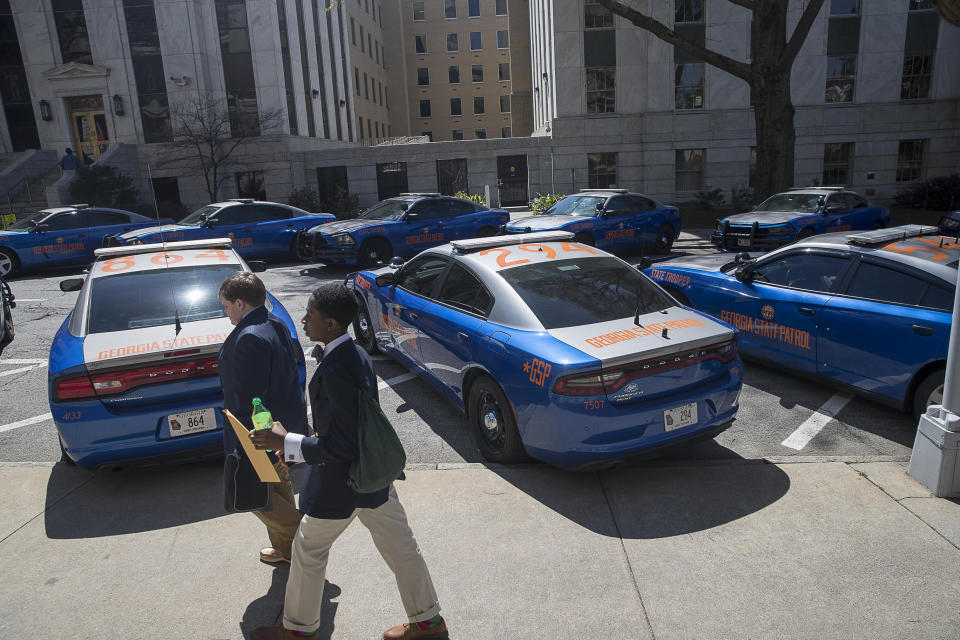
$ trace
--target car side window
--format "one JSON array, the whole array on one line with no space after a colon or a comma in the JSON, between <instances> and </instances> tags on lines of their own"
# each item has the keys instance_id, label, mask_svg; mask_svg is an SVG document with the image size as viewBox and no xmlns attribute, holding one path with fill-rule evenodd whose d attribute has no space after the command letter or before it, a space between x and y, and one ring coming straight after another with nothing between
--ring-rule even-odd
<instances>
[{"instance_id":1,"label":"car side window","mask_svg":"<svg viewBox=\"0 0 960 640\"><path fill-rule=\"evenodd\" d=\"M68 213L61 213L47 220L44 224L48 225L49 231L58 231L82 228L89 226L87 220L79 214L70 212Z\"/></svg>"},{"instance_id":2,"label":"car side window","mask_svg":"<svg viewBox=\"0 0 960 640\"><path fill-rule=\"evenodd\" d=\"M920 306L933 309L949 312L953 311L955 295L953 290L946 287L933 284L929 284L921 299Z\"/></svg>"},{"instance_id":3,"label":"car side window","mask_svg":"<svg viewBox=\"0 0 960 640\"><path fill-rule=\"evenodd\" d=\"M447 259L433 256L427 256L415 260L404 266L397 282L397 286L416 294L428 297L432 292L437 281L447 267Z\"/></svg>"},{"instance_id":4,"label":"car side window","mask_svg":"<svg viewBox=\"0 0 960 640\"><path fill-rule=\"evenodd\" d=\"M241 224L242 222L240 218L240 207L234 206L228 206L221 208L208 218L219 225L226 225Z\"/></svg>"},{"instance_id":5,"label":"car side window","mask_svg":"<svg viewBox=\"0 0 960 640\"><path fill-rule=\"evenodd\" d=\"M625 215L633 210L631 199L625 196L616 196L607 201L605 208L606 212L611 215Z\"/></svg>"},{"instance_id":6,"label":"car side window","mask_svg":"<svg viewBox=\"0 0 960 640\"><path fill-rule=\"evenodd\" d=\"M459 216L474 213L477 209L473 203L463 202L451 200L446 202L449 216Z\"/></svg>"},{"instance_id":7,"label":"car side window","mask_svg":"<svg viewBox=\"0 0 960 640\"><path fill-rule=\"evenodd\" d=\"M292 213L290 209L282 206L266 205L257 205L253 208L255 209L256 222L272 221L288 219L292 217Z\"/></svg>"},{"instance_id":8,"label":"car side window","mask_svg":"<svg viewBox=\"0 0 960 640\"><path fill-rule=\"evenodd\" d=\"M849 208L854 209L859 209L868 207L867 201L859 195L851 193L842 194L844 199Z\"/></svg>"},{"instance_id":9,"label":"car side window","mask_svg":"<svg viewBox=\"0 0 960 640\"><path fill-rule=\"evenodd\" d=\"M839 277L848 261L846 257L812 254L792 254L760 265L753 269L754 281L810 291L832 292L839 283Z\"/></svg>"},{"instance_id":10,"label":"car side window","mask_svg":"<svg viewBox=\"0 0 960 640\"><path fill-rule=\"evenodd\" d=\"M849 209L849 204L845 200L842 194L831 194L826 201L826 208L832 208L838 211L845 211Z\"/></svg>"},{"instance_id":11,"label":"car side window","mask_svg":"<svg viewBox=\"0 0 960 640\"><path fill-rule=\"evenodd\" d=\"M478 278L458 264L453 264L436 300L458 309L486 317L493 299Z\"/></svg>"},{"instance_id":12,"label":"car side window","mask_svg":"<svg viewBox=\"0 0 960 640\"><path fill-rule=\"evenodd\" d=\"M106 211L89 211L84 213L82 217L87 220L87 226L93 227L96 226L105 226L129 223L129 216L121 213Z\"/></svg>"},{"instance_id":13,"label":"car side window","mask_svg":"<svg viewBox=\"0 0 960 640\"><path fill-rule=\"evenodd\" d=\"M846 294L857 298L904 305L918 305L927 285L926 281L904 272L868 262L861 262L847 289Z\"/></svg>"},{"instance_id":14,"label":"car side window","mask_svg":"<svg viewBox=\"0 0 960 640\"><path fill-rule=\"evenodd\" d=\"M422 200L418 202L410 210L418 214L418 219L422 221L427 220L431 220L443 218L450 215L450 209L448 205L445 201L436 199L430 200Z\"/></svg>"},{"instance_id":15,"label":"car side window","mask_svg":"<svg viewBox=\"0 0 960 640\"><path fill-rule=\"evenodd\" d=\"M637 211L642 212L649 211L657 208L655 203L650 199L639 196L632 196L631 198Z\"/></svg>"}]
</instances>

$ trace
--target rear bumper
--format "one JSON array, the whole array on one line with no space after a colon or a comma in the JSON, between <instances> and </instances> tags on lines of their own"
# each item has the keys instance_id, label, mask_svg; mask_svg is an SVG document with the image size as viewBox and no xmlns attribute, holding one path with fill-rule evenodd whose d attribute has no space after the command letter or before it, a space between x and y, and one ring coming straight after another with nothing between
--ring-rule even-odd
<instances>
[{"instance_id":1,"label":"rear bumper","mask_svg":"<svg viewBox=\"0 0 960 640\"><path fill-rule=\"evenodd\" d=\"M297 258L301 260L313 262L322 262L328 264L357 264L359 252L357 245L344 246L328 244L321 233L310 233L306 231L302 231L297 234L295 243Z\"/></svg>"}]
</instances>

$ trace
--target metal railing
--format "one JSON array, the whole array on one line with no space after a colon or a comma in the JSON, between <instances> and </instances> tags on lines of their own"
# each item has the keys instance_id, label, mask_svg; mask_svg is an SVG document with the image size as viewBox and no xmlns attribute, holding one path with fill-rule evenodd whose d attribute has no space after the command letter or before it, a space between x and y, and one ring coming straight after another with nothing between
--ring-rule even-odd
<instances>
[{"instance_id":1,"label":"metal railing","mask_svg":"<svg viewBox=\"0 0 960 640\"><path fill-rule=\"evenodd\" d=\"M28 206L34 204L34 195L30 183L39 181L39 185L44 195L45 201L45 193L47 186L47 179L53 170L37 175L28 176L22 179L2 195L6 203L7 213L15 215L16 211L14 207L14 202L20 202L19 196L22 191L26 194L26 203ZM56 179L58 180L63 174L63 170L60 164L56 165L57 172Z\"/></svg>"}]
</instances>

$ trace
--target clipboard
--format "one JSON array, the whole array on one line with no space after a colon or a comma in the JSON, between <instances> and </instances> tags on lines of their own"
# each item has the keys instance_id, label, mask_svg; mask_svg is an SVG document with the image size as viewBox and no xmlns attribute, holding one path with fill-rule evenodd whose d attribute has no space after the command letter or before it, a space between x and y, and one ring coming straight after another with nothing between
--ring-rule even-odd
<instances>
[{"instance_id":1,"label":"clipboard","mask_svg":"<svg viewBox=\"0 0 960 640\"><path fill-rule=\"evenodd\" d=\"M256 449L250 440L249 436L249 432L232 414L229 410L223 409L223 411L231 425L236 435L247 458L251 463L261 481L265 483L279 483L280 479L269 457L265 451Z\"/></svg>"}]
</instances>

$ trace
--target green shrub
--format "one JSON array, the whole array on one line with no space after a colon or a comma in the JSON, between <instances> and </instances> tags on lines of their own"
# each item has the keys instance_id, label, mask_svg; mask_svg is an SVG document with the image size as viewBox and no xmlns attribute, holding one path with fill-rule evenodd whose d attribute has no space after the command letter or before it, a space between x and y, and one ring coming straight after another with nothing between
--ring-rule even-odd
<instances>
[{"instance_id":1,"label":"green shrub","mask_svg":"<svg viewBox=\"0 0 960 640\"><path fill-rule=\"evenodd\" d=\"M73 202L105 207L115 207L122 208L136 203L138 194L131 178L118 172L116 168L108 165L94 165L87 167L80 167L77 171L77 176L70 185L69 192Z\"/></svg>"},{"instance_id":2,"label":"green shrub","mask_svg":"<svg viewBox=\"0 0 960 640\"><path fill-rule=\"evenodd\" d=\"M288 204L311 213L319 211L319 205L317 193L308 187L305 187L291 192L288 198Z\"/></svg>"},{"instance_id":3,"label":"green shrub","mask_svg":"<svg viewBox=\"0 0 960 640\"><path fill-rule=\"evenodd\" d=\"M538 193L531 203L531 208L535 216L536 215L541 215L558 201L566 197L566 194L542 194Z\"/></svg>"},{"instance_id":4,"label":"green shrub","mask_svg":"<svg viewBox=\"0 0 960 640\"><path fill-rule=\"evenodd\" d=\"M939 176L910 185L897 193L894 200L898 206L929 209L940 211L948 211L960 208L960 174L954 174L947 176Z\"/></svg>"},{"instance_id":5,"label":"green shrub","mask_svg":"<svg viewBox=\"0 0 960 640\"><path fill-rule=\"evenodd\" d=\"M751 187L740 184L731 188L731 205L736 209L748 209L752 207L754 203L754 191Z\"/></svg>"},{"instance_id":6,"label":"green shrub","mask_svg":"<svg viewBox=\"0 0 960 640\"><path fill-rule=\"evenodd\" d=\"M470 194L462 190L455 193L453 197L469 200L486 206L487 204L484 198L481 194Z\"/></svg>"},{"instance_id":7,"label":"green shrub","mask_svg":"<svg viewBox=\"0 0 960 640\"><path fill-rule=\"evenodd\" d=\"M715 209L725 206L725 199L721 188L711 189L708 187L696 193L696 201L698 206L703 209Z\"/></svg>"}]
</instances>

